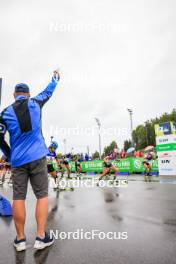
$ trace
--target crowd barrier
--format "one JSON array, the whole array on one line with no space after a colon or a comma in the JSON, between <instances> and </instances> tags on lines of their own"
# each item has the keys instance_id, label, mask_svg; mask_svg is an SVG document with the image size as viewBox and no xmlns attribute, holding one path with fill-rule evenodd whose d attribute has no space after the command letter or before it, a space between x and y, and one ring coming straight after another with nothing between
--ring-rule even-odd
<instances>
[{"instance_id":1,"label":"crowd barrier","mask_svg":"<svg viewBox=\"0 0 176 264\"><path fill-rule=\"evenodd\" d=\"M120 159L116 161L113 161L112 164L113 164L119 168L119 172L124 173L130 173L128 174L137 173L142 173L144 172L144 168L142 163L143 159L141 158L128 158L124 159ZM103 160L95 160L91 161L81 162L82 173L83 172L90 172L101 173L103 169ZM158 161L156 160L151 160L152 172L158 173ZM72 172L75 172L75 162L70 162Z\"/></svg>"}]
</instances>

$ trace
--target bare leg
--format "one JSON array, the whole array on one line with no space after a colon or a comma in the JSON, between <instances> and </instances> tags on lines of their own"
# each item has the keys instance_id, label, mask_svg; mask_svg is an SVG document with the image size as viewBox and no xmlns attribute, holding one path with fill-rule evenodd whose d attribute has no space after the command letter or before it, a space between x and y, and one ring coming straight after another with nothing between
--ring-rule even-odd
<instances>
[{"instance_id":1,"label":"bare leg","mask_svg":"<svg viewBox=\"0 0 176 264\"><path fill-rule=\"evenodd\" d=\"M110 168L104 168L103 173L99 178L99 181L103 179L103 177L107 175L110 171Z\"/></svg>"},{"instance_id":2,"label":"bare leg","mask_svg":"<svg viewBox=\"0 0 176 264\"><path fill-rule=\"evenodd\" d=\"M147 176L148 172L148 167L145 163L144 166L145 171L144 174L145 172L144 177L144 179L147 183L148 179L148 174Z\"/></svg>"},{"instance_id":3,"label":"bare leg","mask_svg":"<svg viewBox=\"0 0 176 264\"><path fill-rule=\"evenodd\" d=\"M150 171L151 173L151 166L148 166L148 170L147 174L148 178L148 182L152 181L151 180Z\"/></svg>"},{"instance_id":4,"label":"bare leg","mask_svg":"<svg viewBox=\"0 0 176 264\"><path fill-rule=\"evenodd\" d=\"M115 181L116 177L116 174L119 170L117 167L113 166L110 168L115 172L114 179Z\"/></svg>"},{"instance_id":5,"label":"bare leg","mask_svg":"<svg viewBox=\"0 0 176 264\"><path fill-rule=\"evenodd\" d=\"M56 184L57 176L57 175L56 171L54 171L49 174L53 177L51 178L54 178Z\"/></svg>"},{"instance_id":6,"label":"bare leg","mask_svg":"<svg viewBox=\"0 0 176 264\"><path fill-rule=\"evenodd\" d=\"M82 170L82 168L80 167L78 167L78 173L81 174Z\"/></svg>"},{"instance_id":7,"label":"bare leg","mask_svg":"<svg viewBox=\"0 0 176 264\"><path fill-rule=\"evenodd\" d=\"M37 200L36 208L36 212L35 216L36 214L37 230L37 236L42 237L46 236L45 235L45 229L48 216L48 197L45 197Z\"/></svg>"},{"instance_id":8,"label":"bare leg","mask_svg":"<svg viewBox=\"0 0 176 264\"><path fill-rule=\"evenodd\" d=\"M70 177L70 172L71 174L70 166L68 165L66 165L68 176L69 179Z\"/></svg>"},{"instance_id":9,"label":"bare leg","mask_svg":"<svg viewBox=\"0 0 176 264\"><path fill-rule=\"evenodd\" d=\"M61 176L62 178L64 175L65 169L65 165L62 165Z\"/></svg>"},{"instance_id":10,"label":"bare leg","mask_svg":"<svg viewBox=\"0 0 176 264\"><path fill-rule=\"evenodd\" d=\"M17 235L17 240L19 240L25 238L24 228L25 224L26 215L25 204L25 200L14 200L13 203L13 217L16 229Z\"/></svg>"}]
</instances>

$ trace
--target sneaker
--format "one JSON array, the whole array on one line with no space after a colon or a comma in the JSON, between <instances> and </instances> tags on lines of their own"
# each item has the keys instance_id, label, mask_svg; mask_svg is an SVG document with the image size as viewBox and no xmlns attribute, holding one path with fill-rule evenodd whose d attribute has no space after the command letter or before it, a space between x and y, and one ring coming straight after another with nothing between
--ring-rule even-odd
<instances>
[{"instance_id":1,"label":"sneaker","mask_svg":"<svg viewBox=\"0 0 176 264\"><path fill-rule=\"evenodd\" d=\"M25 238L20 240L17 240L17 237L14 241L14 246L16 249L16 251L22 251L26 250L26 239Z\"/></svg>"},{"instance_id":2,"label":"sneaker","mask_svg":"<svg viewBox=\"0 0 176 264\"><path fill-rule=\"evenodd\" d=\"M45 231L45 236L44 238L36 237L35 244L34 243L34 248L40 250L52 245L54 243L54 239L49 237L49 236Z\"/></svg>"}]
</instances>

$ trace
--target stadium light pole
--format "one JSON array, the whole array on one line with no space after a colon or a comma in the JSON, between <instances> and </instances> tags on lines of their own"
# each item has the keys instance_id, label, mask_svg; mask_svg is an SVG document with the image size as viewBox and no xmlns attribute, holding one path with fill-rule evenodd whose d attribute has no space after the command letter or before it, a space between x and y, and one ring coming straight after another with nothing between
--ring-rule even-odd
<instances>
[{"instance_id":1,"label":"stadium light pole","mask_svg":"<svg viewBox=\"0 0 176 264\"><path fill-rule=\"evenodd\" d=\"M129 108L127 108L128 113L129 111L130 118L130 122L131 136L132 146L134 146L133 137L132 133L133 131L133 110Z\"/></svg>"},{"instance_id":2,"label":"stadium light pole","mask_svg":"<svg viewBox=\"0 0 176 264\"><path fill-rule=\"evenodd\" d=\"M99 150L100 160L101 158L101 124L99 119L97 118L95 118L95 120L97 124L99 132Z\"/></svg>"}]
</instances>

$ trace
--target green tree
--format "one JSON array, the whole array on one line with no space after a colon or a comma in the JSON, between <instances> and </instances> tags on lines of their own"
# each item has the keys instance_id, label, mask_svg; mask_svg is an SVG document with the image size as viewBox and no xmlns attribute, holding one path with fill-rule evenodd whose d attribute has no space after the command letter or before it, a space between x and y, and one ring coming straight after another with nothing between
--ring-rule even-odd
<instances>
[{"instance_id":1,"label":"green tree","mask_svg":"<svg viewBox=\"0 0 176 264\"><path fill-rule=\"evenodd\" d=\"M124 143L124 147L123 147L126 152L131 146L132 148L132 144L131 140L125 140Z\"/></svg>"},{"instance_id":2,"label":"green tree","mask_svg":"<svg viewBox=\"0 0 176 264\"><path fill-rule=\"evenodd\" d=\"M98 151L94 151L96 152L92 154L92 159L94 160L95 159L99 159L100 157L99 152Z\"/></svg>"},{"instance_id":3,"label":"green tree","mask_svg":"<svg viewBox=\"0 0 176 264\"><path fill-rule=\"evenodd\" d=\"M133 132L132 136L133 136L134 145L136 149L141 149L145 147L147 145L146 140L146 130L144 125L139 125Z\"/></svg>"},{"instance_id":4,"label":"green tree","mask_svg":"<svg viewBox=\"0 0 176 264\"><path fill-rule=\"evenodd\" d=\"M156 124L173 121L176 122L176 109L173 109L171 113L164 113L159 117L153 118L155 119L147 120L145 123L138 126L137 126L135 130L134 129L132 134L133 138L134 146L136 149L141 149L146 147L147 145L151 145L155 146L156 145L155 138L155 132L154 128L155 124ZM127 139L124 143L124 147L127 148L128 144Z\"/></svg>"},{"instance_id":5,"label":"green tree","mask_svg":"<svg viewBox=\"0 0 176 264\"><path fill-rule=\"evenodd\" d=\"M103 156L104 157L108 155L112 152L113 152L114 149L118 148L116 141L112 141L110 145L105 147L104 149Z\"/></svg>"}]
</instances>

